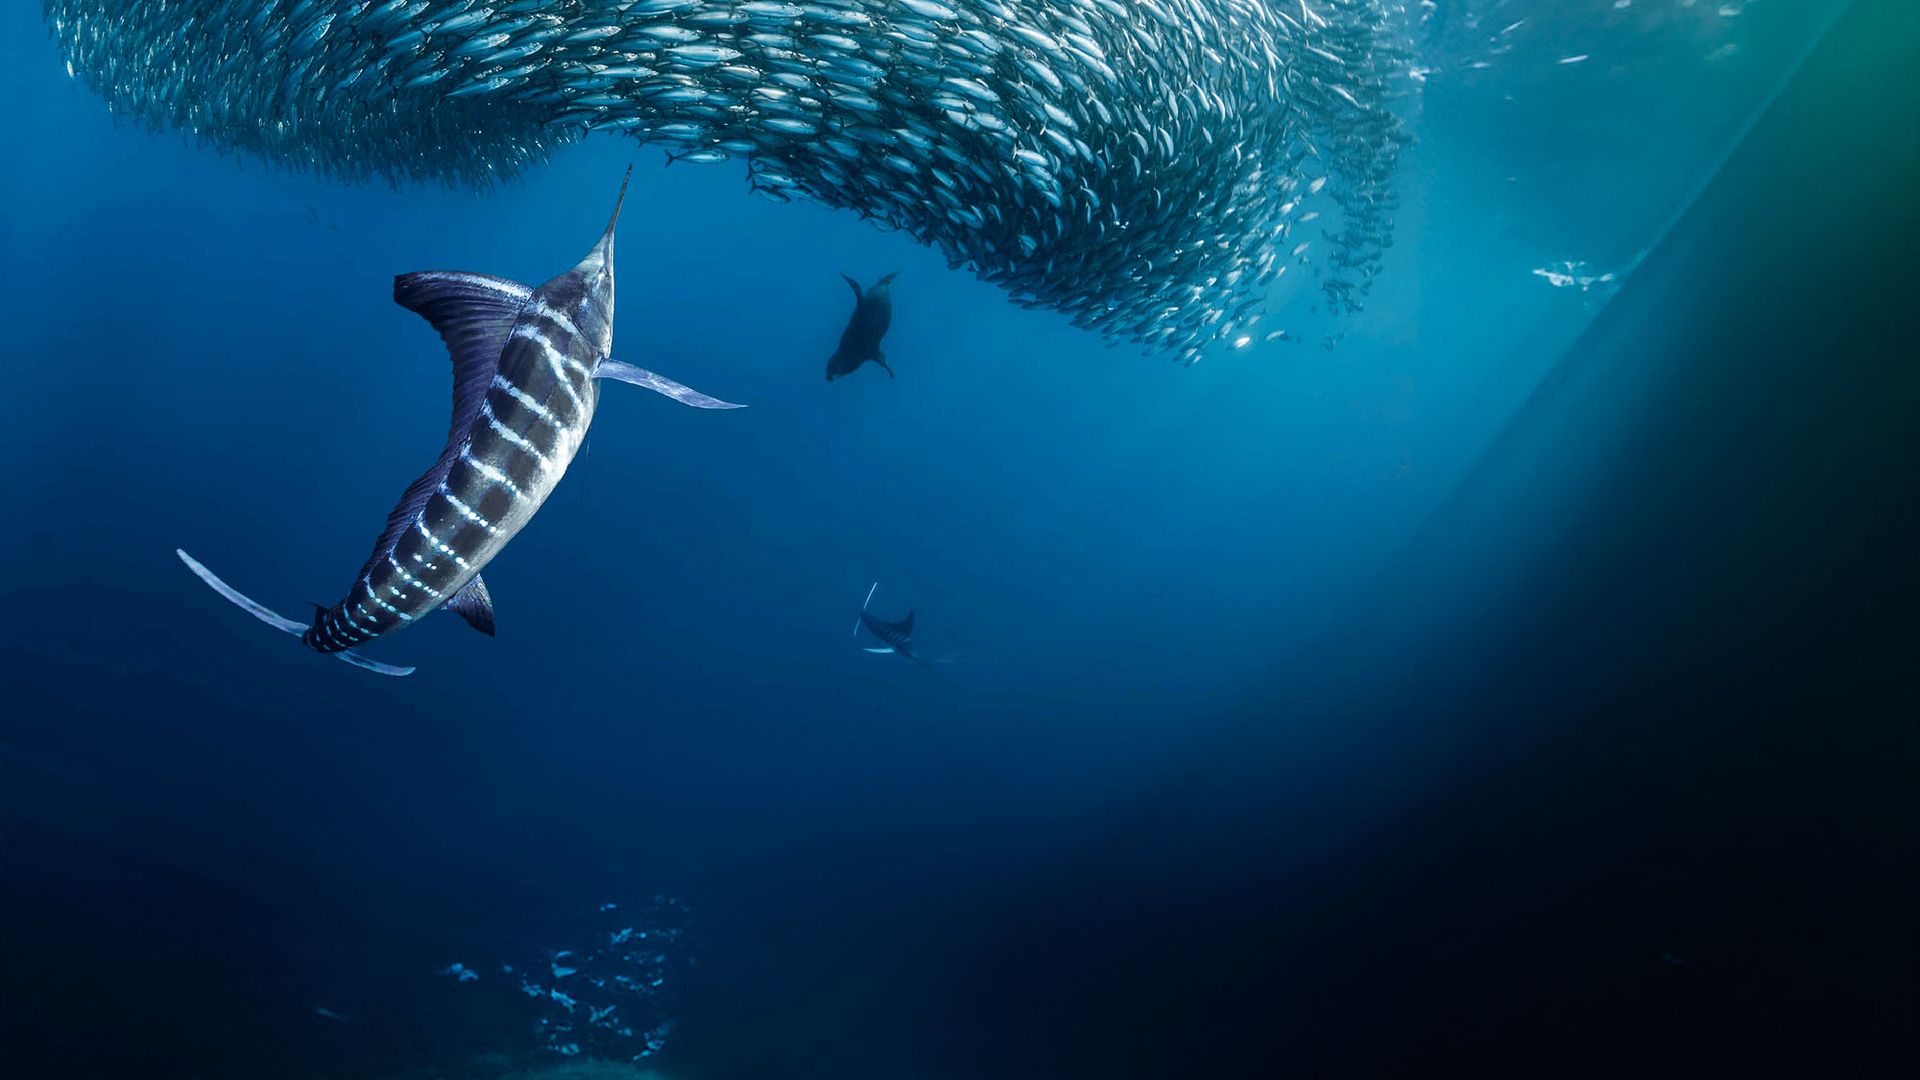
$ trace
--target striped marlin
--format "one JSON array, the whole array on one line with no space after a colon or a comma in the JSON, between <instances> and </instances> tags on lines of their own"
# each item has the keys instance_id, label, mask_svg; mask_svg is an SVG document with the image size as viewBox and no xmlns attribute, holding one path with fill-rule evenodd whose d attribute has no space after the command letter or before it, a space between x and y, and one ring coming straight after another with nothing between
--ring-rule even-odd
<instances>
[{"instance_id":1,"label":"striped marlin","mask_svg":"<svg viewBox=\"0 0 1920 1080\"><path fill-rule=\"evenodd\" d=\"M914 612L910 610L903 620L896 622L883 621L870 613L869 606L879 583L874 582L862 606L854 630L855 637L863 627L885 644L880 647L866 647L864 651L876 654L892 654L917 663L926 664L926 660L912 650L910 646L914 620Z\"/></svg>"},{"instance_id":2,"label":"striped marlin","mask_svg":"<svg viewBox=\"0 0 1920 1080\"><path fill-rule=\"evenodd\" d=\"M406 675L415 669L374 662L354 651L358 646L407 626L442 606L487 635L495 633L491 599L480 572L532 518L559 482L585 440L598 400L599 379L633 383L700 409L738 408L610 356L614 309L613 236L631 173L629 167L611 218L597 244L575 267L535 289L497 276L428 270L395 278L394 300L427 319L451 352L454 389L449 438L434 465L406 489L344 598L306 624L282 617L237 592L182 550L176 553L196 575L227 599L317 651L383 674Z\"/></svg>"}]
</instances>

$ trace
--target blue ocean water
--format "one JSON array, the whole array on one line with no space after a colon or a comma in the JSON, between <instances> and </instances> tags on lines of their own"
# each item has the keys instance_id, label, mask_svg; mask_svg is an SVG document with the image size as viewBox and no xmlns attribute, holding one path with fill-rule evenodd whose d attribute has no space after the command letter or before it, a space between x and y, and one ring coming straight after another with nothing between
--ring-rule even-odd
<instances>
[{"instance_id":1,"label":"blue ocean water","mask_svg":"<svg viewBox=\"0 0 1920 1080\"><path fill-rule=\"evenodd\" d=\"M1534 416L1579 357L1679 333L1654 291L1734 292L1696 238L1629 320L1612 312L1847 6L1839 1L1624 18L1611 6L1491 4L1430 27L1394 246L1363 315L1325 315L1304 269L1274 299L1282 341L1180 367L1105 344L848 215L754 198L735 165L661 164L659 150L596 136L491 192L343 186L122 125L64 70L30 4L0 14L7 373L0 442L10 463L0 741L8 939L3 1028L8 1076L501 1076L557 1056L497 967L608 931L600 906L674 912L662 1076L1421 1075L1420 1059L1545 1075L1651 1075L1700 1062L1706 1044L1648 1022L1605 1050L1500 1055L1490 1032L1504 1024L1590 1036L1621 995L1700 1015L1713 1039L1738 1037L1738 1003L1820 968L1715 937L1712 860L1619 920L1555 909L1554 896L1626 875L1646 831L1563 819L1541 850L1584 844L1609 853L1547 882L1493 853L1478 830L1497 820L1524 852L1531 777L1607 734L1574 724L1559 739L1528 723L1557 713L1513 615L1547 587L1541 554L1579 545L1593 506L1632 496L1591 480L1660 430L1657 371L1606 382L1543 435ZM338 598L398 493L441 446L448 363L431 329L390 300L395 273L462 268L537 283L569 267L594 241L628 163L637 167L619 230L616 355L750 408L707 414L616 384L559 493L488 572L499 637L436 618L367 651L419 672L387 680L315 656L221 602L174 559L184 547L240 589L290 616ZM1882 1049L1912 1045L1912 920L1876 926L1883 953L1831 940L1832 995L1859 990L1857 1075L1884 1075ZM828 385L821 374L850 306L842 271L864 281L897 270L890 362ZM1436 968L1541 976L1522 956L1554 951L1610 990L1566 998L1591 1024L1522 1016L1516 986L1437 978ZM1593 753L1621 800L1657 801L1723 759L1700 744L1633 768L1630 737ZM864 653L848 632L872 583L884 618L912 612L931 670ZM1880 902L1912 896L1912 807L1893 823ZM1888 767L1913 760L1910 722L1880 745ZM1853 12L1913 30L1893 4ZM1477 898L1517 890L1533 900L1519 911ZM1382 1026L1409 1039L1404 1058L1381 1048ZM1898 790L1865 782L1877 814ZM1870 892L1854 862L1827 870Z\"/></svg>"}]
</instances>

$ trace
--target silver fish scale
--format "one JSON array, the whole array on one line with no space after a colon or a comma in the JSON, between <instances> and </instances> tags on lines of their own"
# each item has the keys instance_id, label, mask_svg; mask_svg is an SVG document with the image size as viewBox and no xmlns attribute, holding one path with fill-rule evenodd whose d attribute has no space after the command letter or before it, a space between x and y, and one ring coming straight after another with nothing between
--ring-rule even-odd
<instances>
[{"instance_id":1,"label":"silver fish scale","mask_svg":"<svg viewBox=\"0 0 1920 1080\"><path fill-rule=\"evenodd\" d=\"M72 69L121 115L286 165L352 179L433 180L487 187L592 130L623 131L699 162L743 154L755 189L776 200L806 197L905 232L1009 292L1016 302L1065 312L1077 325L1192 362L1214 341L1244 343L1273 281L1293 260L1301 204L1318 199L1339 219L1314 244L1332 253L1311 263L1333 311L1358 310L1392 235L1397 159L1408 138L1396 109L1410 65L1394 0L507 0L173 0L44 0L47 20Z\"/></svg>"}]
</instances>

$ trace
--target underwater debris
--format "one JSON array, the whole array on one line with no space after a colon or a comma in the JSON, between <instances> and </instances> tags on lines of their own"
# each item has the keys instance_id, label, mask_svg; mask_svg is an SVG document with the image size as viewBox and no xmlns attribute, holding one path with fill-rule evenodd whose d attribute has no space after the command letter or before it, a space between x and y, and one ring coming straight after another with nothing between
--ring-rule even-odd
<instances>
[{"instance_id":1,"label":"underwater debris","mask_svg":"<svg viewBox=\"0 0 1920 1080\"><path fill-rule=\"evenodd\" d=\"M45 0L45 16L72 72L104 97L117 114L286 165L350 178L433 179L486 187L590 131L624 132L689 162L744 157L753 190L782 202L804 196L907 233L1028 304L1064 312L1077 325L1191 362L1210 343L1243 337L1284 264L1294 206L1322 186L1349 226L1341 242L1355 265L1373 269L1391 238L1398 154L1408 139L1395 101L1413 87L1400 6L1385 0L845 0L581 0L484 5L471 0L211 0ZM1326 295L1330 310L1358 310L1370 272Z\"/></svg>"}]
</instances>

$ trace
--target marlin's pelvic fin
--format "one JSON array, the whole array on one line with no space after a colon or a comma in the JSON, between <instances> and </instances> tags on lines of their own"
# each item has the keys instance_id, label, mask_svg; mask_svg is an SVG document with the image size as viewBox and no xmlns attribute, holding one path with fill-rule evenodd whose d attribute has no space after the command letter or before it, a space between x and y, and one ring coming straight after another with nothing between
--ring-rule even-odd
<instances>
[{"instance_id":1,"label":"marlin's pelvic fin","mask_svg":"<svg viewBox=\"0 0 1920 1080\"><path fill-rule=\"evenodd\" d=\"M476 630L491 637L496 635L496 625L491 603L490 593L481 576L477 574L446 601L443 607L460 617Z\"/></svg>"},{"instance_id":2,"label":"marlin's pelvic fin","mask_svg":"<svg viewBox=\"0 0 1920 1080\"><path fill-rule=\"evenodd\" d=\"M698 391L642 368L608 358L600 361L593 371L594 378L610 379L643 387L695 408L723 410L742 408L747 406L727 402Z\"/></svg>"},{"instance_id":3,"label":"marlin's pelvic fin","mask_svg":"<svg viewBox=\"0 0 1920 1080\"><path fill-rule=\"evenodd\" d=\"M286 633L301 637L309 627L281 616L234 589L181 549L176 549L176 554L191 571L221 596L267 624ZM331 654L348 663L382 674L393 676L405 676L414 672L415 667L391 665L372 660L351 651L341 651Z\"/></svg>"}]
</instances>

